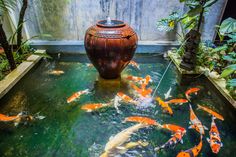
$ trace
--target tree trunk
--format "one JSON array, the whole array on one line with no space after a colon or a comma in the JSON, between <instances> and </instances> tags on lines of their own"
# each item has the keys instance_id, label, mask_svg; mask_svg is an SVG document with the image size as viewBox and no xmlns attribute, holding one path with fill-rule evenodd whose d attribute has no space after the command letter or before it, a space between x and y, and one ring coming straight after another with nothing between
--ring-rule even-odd
<instances>
[{"instance_id":1,"label":"tree trunk","mask_svg":"<svg viewBox=\"0 0 236 157\"><path fill-rule=\"evenodd\" d=\"M0 22L0 41L1 45L3 48L5 53L10 66L11 70L14 70L16 67L15 61L14 60L13 55L12 53L8 42L7 39L5 32L4 32L2 24Z\"/></svg>"},{"instance_id":2,"label":"tree trunk","mask_svg":"<svg viewBox=\"0 0 236 157\"><path fill-rule=\"evenodd\" d=\"M28 4L28 0L23 0L23 2L20 12L19 16L18 25L17 30L18 28L17 35L17 45L18 53L21 54L22 54L21 44L22 42L22 31L24 20L25 11L26 11Z\"/></svg>"}]
</instances>

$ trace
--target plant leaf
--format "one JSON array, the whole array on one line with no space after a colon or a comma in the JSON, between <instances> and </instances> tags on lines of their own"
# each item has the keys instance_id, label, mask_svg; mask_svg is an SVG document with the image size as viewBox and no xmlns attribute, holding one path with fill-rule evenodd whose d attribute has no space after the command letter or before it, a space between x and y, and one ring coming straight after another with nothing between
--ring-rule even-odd
<instances>
[{"instance_id":1,"label":"plant leaf","mask_svg":"<svg viewBox=\"0 0 236 157\"><path fill-rule=\"evenodd\" d=\"M232 79L228 81L227 84L232 87L236 87L236 79Z\"/></svg>"},{"instance_id":2,"label":"plant leaf","mask_svg":"<svg viewBox=\"0 0 236 157\"><path fill-rule=\"evenodd\" d=\"M232 65L226 67L226 68L221 74L222 79L223 78L228 76L234 72L235 70L236 72L236 64L232 64Z\"/></svg>"},{"instance_id":3,"label":"plant leaf","mask_svg":"<svg viewBox=\"0 0 236 157\"><path fill-rule=\"evenodd\" d=\"M227 34L236 33L236 19L230 18L226 18L228 19L224 20L220 26L219 32L223 35Z\"/></svg>"},{"instance_id":4,"label":"plant leaf","mask_svg":"<svg viewBox=\"0 0 236 157\"><path fill-rule=\"evenodd\" d=\"M187 14L188 14L188 16L192 17L197 15L200 14L203 9L204 8L200 5L197 6L189 11Z\"/></svg>"},{"instance_id":5,"label":"plant leaf","mask_svg":"<svg viewBox=\"0 0 236 157\"><path fill-rule=\"evenodd\" d=\"M211 6L217 2L219 0L211 0L207 2L206 3L204 6L204 8L210 7Z\"/></svg>"},{"instance_id":6,"label":"plant leaf","mask_svg":"<svg viewBox=\"0 0 236 157\"><path fill-rule=\"evenodd\" d=\"M228 49L228 46L226 45L221 46L217 47L212 50L212 53L220 51L224 51Z\"/></svg>"}]
</instances>

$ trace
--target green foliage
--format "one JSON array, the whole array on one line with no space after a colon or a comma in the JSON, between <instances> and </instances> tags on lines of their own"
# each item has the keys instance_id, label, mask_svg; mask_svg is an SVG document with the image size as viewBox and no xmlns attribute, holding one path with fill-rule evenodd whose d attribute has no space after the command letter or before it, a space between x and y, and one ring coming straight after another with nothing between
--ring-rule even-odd
<instances>
[{"instance_id":1,"label":"green foliage","mask_svg":"<svg viewBox=\"0 0 236 157\"><path fill-rule=\"evenodd\" d=\"M235 34L236 32L236 19L231 18L227 18L227 19L223 21L220 27L219 31L221 35L226 35L224 36L228 35L232 35L233 32ZM235 37L235 35L233 36Z\"/></svg>"},{"instance_id":2,"label":"green foliage","mask_svg":"<svg viewBox=\"0 0 236 157\"><path fill-rule=\"evenodd\" d=\"M174 29L178 20L179 20L180 16L181 15L177 12L173 12L166 18L164 18L157 22L157 29L161 31L170 31Z\"/></svg>"},{"instance_id":3,"label":"green foliage","mask_svg":"<svg viewBox=\"0 0 236 157\"><path fill-rule=\"evenodd\" d=\"M6 11L12 10L16 7L17 1L18 0L0 0L0 13L2 13Z\"/></svg>"}]
</instances>

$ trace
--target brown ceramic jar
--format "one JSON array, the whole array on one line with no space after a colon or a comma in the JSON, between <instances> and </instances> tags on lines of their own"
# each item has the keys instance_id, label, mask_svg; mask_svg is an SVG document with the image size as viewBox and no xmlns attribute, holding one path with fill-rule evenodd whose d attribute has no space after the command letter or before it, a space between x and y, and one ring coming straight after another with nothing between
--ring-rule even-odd
<instances>
[{"instance_id":1,"label":"brown ceramic jar","mask_svg":"<svg viewBox=\"0 0 236 157\"><path fill-rule=\"evenodd\" d=\"M107 79L114 79L119 77L123 69L128 65L134 54L137 46L137 41L138 39L136 34L132 28L128 25L121 21L115 20L106 21L108 20L103 20L96 23L98 24L89 28L86 33L84 43L85 41L85 47L88 57L92 63L98 71L101 77Z\"/></svg>"}]
</instances>

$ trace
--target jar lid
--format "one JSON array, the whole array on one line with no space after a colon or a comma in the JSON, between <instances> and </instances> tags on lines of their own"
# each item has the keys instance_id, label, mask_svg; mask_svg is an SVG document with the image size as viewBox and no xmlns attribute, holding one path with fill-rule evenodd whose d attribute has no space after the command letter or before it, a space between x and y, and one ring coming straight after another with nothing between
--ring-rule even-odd
<instances>
[{"instance_id":1,"label":"jar lid","mask_svg":"<svg viewBox=\"0 0 236 157\"><path fill-rule=\"evenodd\" d=\"M111 28L113 28L122 27L126 25L123 21L115 20L108 20L110 21L106 20L100 20L102 21L98 21L96 25L100 27Z\"/></svg>"}]
</instances>

